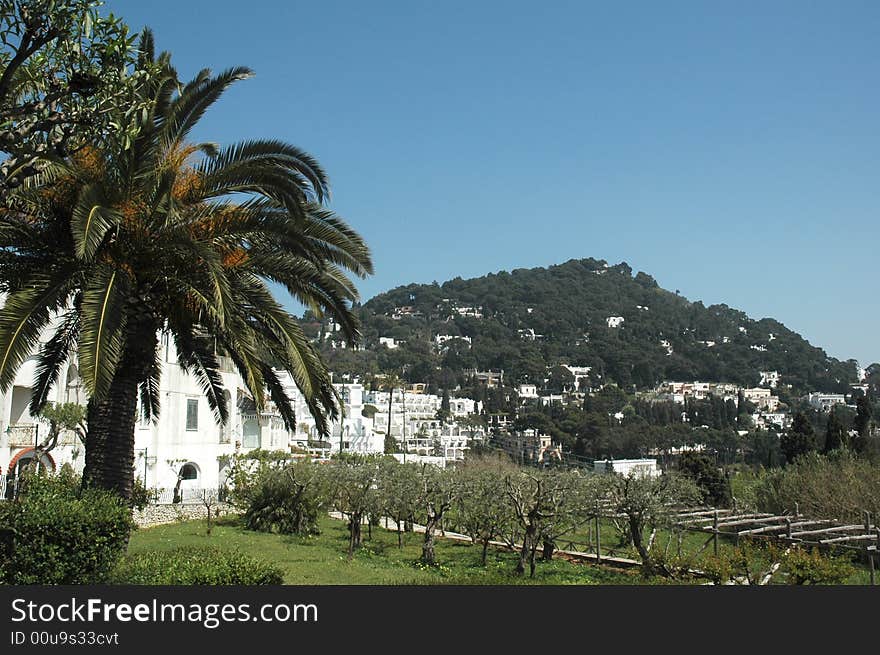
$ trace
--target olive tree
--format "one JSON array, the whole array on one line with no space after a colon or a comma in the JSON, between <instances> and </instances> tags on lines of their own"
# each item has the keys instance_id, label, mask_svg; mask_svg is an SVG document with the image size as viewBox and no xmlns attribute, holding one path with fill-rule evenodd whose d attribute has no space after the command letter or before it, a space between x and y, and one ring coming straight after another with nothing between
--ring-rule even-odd
<instances>
[{"instance_id":1,"label":"olive tree","mask_svg":"<svg viewBox=\"0 0 880 655\"><path fill-rule=\"evenodd\" d=\"M380 460L377 487L378 500L381 513L395 521L399 548L403 548L403 541L404 523L413 521L419 503L420 493L420 467L415 464L401 464L392 457L387 457Z\"/></svg>"},{"instance_id":2,"label":"olive tree","mask_svg":"<svg viewBox=\"0 0 880 655\"><path fill-rule=\"evenodd\" d=\"M435 532L446 513L460 496L460 491L457 479L453 471L448 469L442 469L432 465L423 464L419 472L419 493L415 518L424 525L424 540L422 550L421 561L426 564L432 565L436 564L435 553Z\"/></svg>"},{"instance_id":3,"label":"olive tree","mask_svg":"<svg viewBox=\"0 0 880 655\"><path fill-rule=\"evenodd\" d=\"M560 526L568 526L570 518L566 515L572 511L574 505L565 501L569 493L575 493L574 479L570 473L554 472L530 472L522 470L505 477L505 492L512 506L522 539L519 558L515 570L516 574L523 575L528 564L530 572L530 577L534 577L536 549L545 539L552 540L554 534L558 534Z\"/></svg>"},{"instance_id":4,"label":"olive tree","mask_svg":"<svg viewBox=\"0 0 880 655\"><path fill-rule=\"evenodd\" d=\"M609 507L612 512L623 516L628 525L632 542L642 561L644 573L649 576L658 572L658 561L652 550L658 528L669 528L673 526L676 507L697 504L703 499L699 488L690 480L679 475L668 473L658 477L631 474L627 475L613 474L609 477L609 485L606 497ZM645 530L650 530L650 535L645 539Z\"/></svg>"},{"instance_id":5,"label":"olive tree","mask_svg":"<svg viewBox=\"0 0 880 655\"><path fill-rule=\"evenodd\" d=\"M354 456L348 455L325 469L327 479L326 488L330 506L341 514L348 520L349 538L348 556L350 560L356 548L360 547L362 540L362 525L364 517L373 514L379 503L379 495L377 489L378 461L373 457Z\"/></svg>"},{"instance_id":6,"label":"olive tree","mask_svg":"<svg viewBox=\"0 0 880 655\"><path fill-rule=\"evenodd\" d=\"M85 407L75 403L47 403L39 412L38 417L49 424L48 436L35 450L33 461L39 462L43 454L51 452L56 446L62 433L66 431L74 432L81 442L85 444L85 434L87 429Z\"/></svg>"},{"instance_id":7,"label":"olive tree","mask_svg":"<svg viewBox=\"0 0 880 655\"><path fill-rule=\"evenodd\" d=\"M512 505L506 494L505 479L515 469L507 458L480 458L468 462L456 472L460 492L451 510L451 516L456 529L468 535L475 544L480 543L482 547L481 556L481 564L486 565L488 545L503 534L511 532L515 518Z\"/></svg>"},{"instance_id":8,"label":"olive tree","mask_svg":"<svg viewBox=\"0 0 880 655\"><path fill-rule=\"evenodd\" d=\"M540 525L538 540L542 546L542 559L547 561L551 560L559 539L577 530L595 517L598 510L598 501L606 493L608 477L601 475L587 474L573 469L572 471L555 471L547 475L547 483L554 488L552 498L556 499L557 504L554 512L547 513Z\"/></svg>"}]
</instances>

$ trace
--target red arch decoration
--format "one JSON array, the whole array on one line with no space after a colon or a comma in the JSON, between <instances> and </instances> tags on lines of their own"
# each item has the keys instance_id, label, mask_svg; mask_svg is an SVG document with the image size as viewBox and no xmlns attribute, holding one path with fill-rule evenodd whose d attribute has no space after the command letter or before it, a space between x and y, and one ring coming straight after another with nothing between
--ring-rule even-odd
<instances>
[{"instance_id":1,"label":"red arch decoration","mask_svg":"<svg viewBox=\"0 0 880 655\"><path fill-rule=\"evenodd\" d=\"M11 459L7 471L14 471L17 464L20 459L29 453L33 453L35 449L32 446L21 450ZM43 453L42 458L47 458L52 467L53 472L56 470L57 466L50 453Z\"/></svg>"}]
</instances>

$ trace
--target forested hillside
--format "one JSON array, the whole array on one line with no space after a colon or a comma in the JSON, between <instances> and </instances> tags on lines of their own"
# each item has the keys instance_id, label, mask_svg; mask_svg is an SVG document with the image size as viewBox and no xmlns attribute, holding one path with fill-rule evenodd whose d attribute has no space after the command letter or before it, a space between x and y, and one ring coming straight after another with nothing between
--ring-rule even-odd
<instances>
[{"instance_id":1,"label":"forested hillside","mask_svg":"<svg viewBox=\"0 0 880 655\"><path fill-rule=\"evenodd\" d=\"M541 384L547 376L547 368L560 363L592 367L596 382L614 382L625 388L649 388L664 379L683 380L728 381L750 386L758 384L760 370L778 370L784 383L798 390L844 391L856 378L856 362L835 360L771 317L755 320L724 304L706 306L661 288L648 273L634 273L625 262L612 266L601 260L583 259L545 268L519 269L467 280L456 278L442 284L410 284L378 295L360 308L367 352L327 353L337 370L367 371L397 369L411 382L422 381L445 387L467 369L504 370L506 384L529 381ZM438 335L470 338L470 342L452 339L438 346L433 340ZM396 348L379 347L379 337L394 338Z\"/></svg>"}]
</instances>

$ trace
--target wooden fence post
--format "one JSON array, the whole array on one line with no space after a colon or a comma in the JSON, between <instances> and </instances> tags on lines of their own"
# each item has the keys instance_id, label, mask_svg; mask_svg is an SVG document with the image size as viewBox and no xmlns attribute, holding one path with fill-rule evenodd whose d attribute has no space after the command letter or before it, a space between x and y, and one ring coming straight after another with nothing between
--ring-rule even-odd
<instances>
[{"instance_id":1,"label":"wooden fence post","mask_svg":"<svg viewBox=\"0 0 880 655\"><path fill-rule=\"evenodd\" d=\"M601 563L601 535L600 530L599 511L599 507L598 502L596 503L595 522L596 553L596 559L597 563Z\"/></svg>"},{"instance_id":2,"label":"wooden fence post","mask_svg":"<svg viewBox=\"0 0 880 655\"><path fill-rule=\"evenodd\" d=\"M870 583L872 586L876 584L875 579L875 564L874 560L880 555L880 526L875 527L876 537L876 541L873 553L869 553Z\"/></svg>"},{"instance_id":3,"label":"wooden fence post","mask_svg":"<svg viewBox=\"0 0 880 655\"><path fill-rule=\"evenodd\" d=\"M875 564L874 559L877 546L865 546L865 552L868 562L869 567L870 585L873 586L875 585Z\"/></svg>"},{"instance_id":4,"label":"wooden fence post","mask_svg":"<svg viewBox=\"0 0 880 655\"><path fill-rule=\"evenodd\" d=\"M719 551L718 534L719 536L718 521L718 510L716 509L713 515L713 545L714 555L718 556Z\"/></svg>"}]
</instances>

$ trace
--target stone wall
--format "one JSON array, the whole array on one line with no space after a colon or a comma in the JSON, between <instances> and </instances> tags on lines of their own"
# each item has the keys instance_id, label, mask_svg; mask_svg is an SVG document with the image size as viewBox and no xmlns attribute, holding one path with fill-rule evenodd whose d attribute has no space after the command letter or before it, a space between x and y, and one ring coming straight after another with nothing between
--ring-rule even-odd
<instances>
[{"instance_id":1,"label":"stone wall","mask_svg":"<svg viewBox=\"0 0 880 655\"><path fill-rule=\"evenodd\" d=\"M196 519L207 520L207 510L203 504L154 504L146 506L143 510L134 509L133 518L138 527L148 527L156 525ZM212 518L233 512L232 506L224 503L219 503L212 508Z\"/></svg>"}]
</instances>

